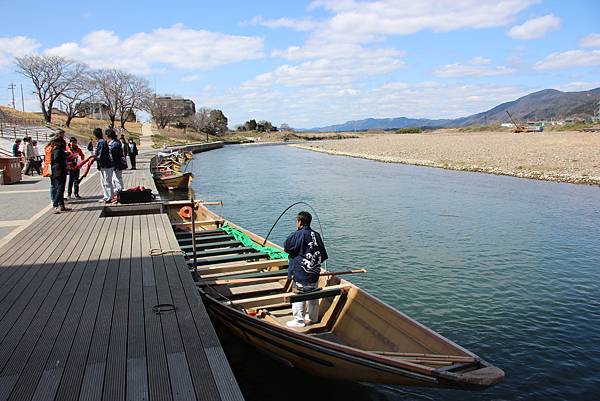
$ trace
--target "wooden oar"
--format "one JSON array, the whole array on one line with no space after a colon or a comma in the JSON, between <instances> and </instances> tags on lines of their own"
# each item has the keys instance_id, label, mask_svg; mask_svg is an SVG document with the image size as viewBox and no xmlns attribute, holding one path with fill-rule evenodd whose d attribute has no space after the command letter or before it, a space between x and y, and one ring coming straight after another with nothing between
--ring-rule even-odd
<instances>
[{"instance_id":1,"label":"wooden oar","mask_svg":"<svg viewBox=\"0 0 600 401\"><path fill-rule=\"evenodd\" d=\"M250 283L248 284L257 283L272 282L281 280L286 277L258 277L256 278L227 279L216 280L210 281L205 281L198 284L203 285L230 285L243 284ZM324 277L322 276L329 277L346 274L365 273L368 271L365 269L357 269L353 270L334 272L328 272L322 273L318 276Z\"/></svg>"}]
</instances>

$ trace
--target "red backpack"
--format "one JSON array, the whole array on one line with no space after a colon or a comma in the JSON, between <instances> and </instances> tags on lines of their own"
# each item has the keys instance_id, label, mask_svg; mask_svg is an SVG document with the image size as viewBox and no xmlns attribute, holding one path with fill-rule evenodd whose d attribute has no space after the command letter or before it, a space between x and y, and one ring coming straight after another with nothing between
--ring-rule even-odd
<instances>
[{"instance_id":1,"label":"red backpack","mask_svg":"<svg viewBox=\"0 0 600 401\"><path fill-rule=\"evenodd\" d=\"M51 177L52 172L51 171L51 163L52 159L53 145L49 142L44 148L44 160L42 172L42 176L47 177Z\"/></svg>"}]
</instances>

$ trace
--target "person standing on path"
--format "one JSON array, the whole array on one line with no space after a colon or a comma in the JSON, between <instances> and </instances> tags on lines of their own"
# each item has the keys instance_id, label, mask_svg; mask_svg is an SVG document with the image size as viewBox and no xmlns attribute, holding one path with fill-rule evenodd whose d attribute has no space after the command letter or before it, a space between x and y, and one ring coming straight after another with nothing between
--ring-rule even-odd
<instances>
[{"instance_id":1,"label":"person standing on path","mask_svg":"<svg viewBox=\"0 0 600 401\"><path fill-rule=\"evenodd\" d=\"M136 160L138 153L138 149L136 144L132 138L130 138L129 141L129 156L131 163L131 168L132 170L136 170Z\"/></svg>"},{"instance_id":2,"label":"person standing on path","mask_svg":"<svg viewBox=\"0 0 600 401\"><path fill-rule=\"evenodd\" d=\"M50 177L53 194L53 201L54 213L57 214L67 211L71 209L66 208L64 202L64 194L68 170L67 161L66 143L63 137L57 134L52 141L52 150L50 163L51 173Z\"/></svg>"},{"instance_id":3,"label":"person standing on path","mask_svg":"<svg viewBox=\"0 0 600 401\"><path fill-rule=\"evenodd\" d=\"M284 250L289 256L288 278L293 278L294 284L294 291L298 293L307 293L318 289L318 281L321 271L321 263L328 259L328 256L323 242L319 233L311 229L310 225L312 220L312 215L304 210L298 213L296 220L296 226L297 230L288 236L284 243ZM308 324L316 323L318 320L318 300L312 300L292 303L292 309L293 319L285 323L289 327L304 327Z\"/></svg>"},{"instance_id":4,"label":"person standing on path","mask_svg":"<svg viewBox=\"0 0 600 401\"><path fill-rule=\"evenodd\" d=\"M15 141L12 147L12 153L13 157L17 157L21 158L22 154L20 148L22 140L20 139L15 139Z\"/></svg>"},{"instance_id":5,"label":"person standing on path","mask_svg":"<svg viewBox=\"0 0 600 401\"><path fill-rule=\"evenodd\" d=\"M86 158L82 150L77 143L77 138L71 136L70 142L67 148L69 170L68 174L69 178L67 190L67 196L69 199L74 192L75 198L80 199L79 192L79 181L80 169L76 166Z\"/></svg>"},{"instance_id":6,"label":"person standing on path","mask_svg":"<svg viewBox=\"0 0 600 401\"><path fill-rule=\"evenodd\" d=\"M25 162L25 166L22 172L25 175L33 175L33 169L35 169L35 159L33 146L31 142L31 138L26 136L23 140L23 155ZM39 169L38 172L39 174Z\"/></svg>"},{"instance_id":7,"label":"person standing on path","mask_svg":"<svg viewBox=\"0 0 600 401\"><path fill-rule=\"evenodd\" d=\"M37 140L33 140L32 142L34 159L35 159L35 165L34 163L35 168L39 175L41 175L42 159L41 155L40 155L38 146L38 142Z\"/></svg>"},{"instance_id":8,"label":"person standing on path","mask_svg":"<svg viewBox=\"0 0 600 401\"><path fill-rule=\"evenodd\" d=\"M110 157L114 170L113 181L113 185L115 193L120 193L123 189L123 184L122 171L127 169L127 165L121 142L117 139L117 135L114 130L110 129L106 130L106 135L109 140L108 144L110 151Z\"/></svg>"},{"instance_id":9,"label":"person standing on path","mask_svg":"<svg viewBox=\"0 0 600 401\"><path fill-rule=\"evenodd\" d=\"M110 152L108 144L103 138L102 128L95 128L93 133L97 140L95 152L94 154L96 159L98 169L100 173L100 178L103 191L103 198L101 201L107 203L111 201L114 193L112 184L114 171L110 156Z\"/></svg>"},{"instance_id":10,"label":"person standing on path","mask_svg":"<svg viewBox=\"0 0 600 401\"><path fill-rule=\"evenodd\" d=\"M121 134L120 139L119 139L121 143L125 160L126 165L127 163L127 157L128 157L130 153L130 149L128 143L125 138L124 134ZM127 169L127 165L126 168L124 169Z\"/></svg>"}]
</instances>

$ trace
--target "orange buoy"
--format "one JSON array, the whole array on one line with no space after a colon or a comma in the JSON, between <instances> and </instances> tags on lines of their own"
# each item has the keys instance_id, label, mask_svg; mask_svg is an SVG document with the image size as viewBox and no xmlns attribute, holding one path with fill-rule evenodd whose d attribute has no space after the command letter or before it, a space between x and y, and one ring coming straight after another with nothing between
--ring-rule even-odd
<instances>
[{"instance_id":1,"label":"orange buoy","mask_svg":"<svg viewBox=\"0 0 600 401\"><path fill-rule=\"evenodd\" d=\"M184 219L190 219L192 216L192 208L189 206L185 206L181 208L178 213L180 217L181 217Z\"/></svg>"}]
</instances>

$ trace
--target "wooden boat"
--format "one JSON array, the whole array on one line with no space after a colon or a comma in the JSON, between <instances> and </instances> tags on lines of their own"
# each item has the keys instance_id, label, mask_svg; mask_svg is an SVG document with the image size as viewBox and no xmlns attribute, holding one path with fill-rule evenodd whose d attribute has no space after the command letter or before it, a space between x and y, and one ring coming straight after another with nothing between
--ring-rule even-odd
<instances>
[{"instance_id":1,"label":"wooden boat","mask_svg":"<svg viewBox=\"0 0 600 401\"><path fill-rule=\"evenodd\" d=\"M193 176L191 172L166 172L164 173L155 173L154 176L155 183L158 189L171 190L178 190L182 189L183 190L188 189L192 180Z\"/></svg>"},{"instance_id":2,"label":"wooden boat","mask_svg":"<svg viewBox=\"0 0 600 401\"><path fill-rule=\"evenodd\" d=\"M264 239L228 221L211 211L201 202L195 205L195 230L192 229L191 222L181 217L180 208L190 205L189 201L166 202L168 212L181 248L189 258L188 263L199 279L199 290L212 317L242 339L287 365L299 368L316 375L333 379L401 385L469 389L482 389L501 382L505 373L468 350L458 345L367 293L352 283L338 276L322 276L319 282L320 290L306 294L294 294L287 279L287 259L273 259L253 247L264 243ZM291 320L291 301L319 299L319 322L302 328L288 328L284 322ZM195 231L196 253L194 255L191 231ZM265 244L280 251L279 246L269 241Z\"/></svg>"}]
</instances>

